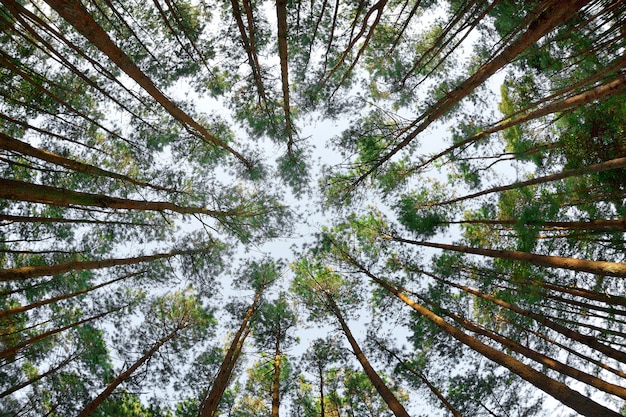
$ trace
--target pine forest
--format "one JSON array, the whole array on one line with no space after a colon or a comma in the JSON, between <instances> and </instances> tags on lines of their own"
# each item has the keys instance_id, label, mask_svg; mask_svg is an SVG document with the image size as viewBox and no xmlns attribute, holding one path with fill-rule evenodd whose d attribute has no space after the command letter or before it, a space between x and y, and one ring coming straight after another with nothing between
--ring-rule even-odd
<instances>
[{"instance_id":1,"label":"pine forest","mask_svg":"<svg viewBox=\"0 0 626 417\"><path fill-rule=\"evenodd\" d=\"M626 0L0 0L0 417L515 417L626 417Z\"/></svg>"}]
</instances>

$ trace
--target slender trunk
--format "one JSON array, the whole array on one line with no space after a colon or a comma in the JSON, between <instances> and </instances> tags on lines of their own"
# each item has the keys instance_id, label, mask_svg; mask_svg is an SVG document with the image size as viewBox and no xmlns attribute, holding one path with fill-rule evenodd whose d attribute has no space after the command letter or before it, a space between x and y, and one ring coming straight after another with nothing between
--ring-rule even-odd
<instances>
[{"instance_id":1,"label":"slender trunk","mask_svg":"<svg viewBox=\"0 0 626 417\"><path fill-rule=\"evenodd\" d=\"M564 170L558 173L535 178L525 181L516 182L508 185L494 187L489 189L480 191L475 193L452 199L446 201L429 204L429 206L440 206L447 205L485 195L524 187L534 185L555 181L571 177L617 169L626 167L626 157L622 157L579 168L569 169Z\"/></svg>"},{"instance_id":2,"label":"slender trunk","mask_svg":"<svg viewBox=\"0 0 626 417\"><path fill-rule=\"evenodd\" d=\"M554 370L605 392L626 399L626 388L622 387L618 385L609 383L588 373L581 371L524 346L508 338L470 321L460 315L452 313L442 308L441 310L443 314L451 318L465 329L488 338L499 343L512 351L516 352L536 362Z\"/></svg>"},{"instance_id":3,"label":"slender trunk","mask_svg":"<svg viewBox=\"0 0 626 417\"><path fill-rule=\"evenodd\" d=\"M319 388L320 396L320 417L325 417L324 388L324 371L323 367L320 363L318 366L318 371L320 378Z\"/></svg>"},{"instance_id":4,"label":"slender trunk","mask_svg":"<svg viewBox=\"0 0 626 417\"><path fill-rule=\"evenodd\" d=\"M327 300L333 313L336 317L340 324L342 329L348 340L356 357L363 368L366 374L391 411L393 412L396 417L409 417L409 415L402 405L374 369L356 341L351 332L332 296L328 295Z\"/></svg>"},{"instance_id":5,"label":"slender trunk","mask_svg":"<svg viewBox=\"0 0 626 417\"><path fill-rule=\"evenodd\" d=\"M136 82L166 110L176 119L186 126L190 127L199 133L204 140L229 152L239 160L248 168L252 168L252 163L224 142L211 134L201 125L163 94L132 60L132 59L117 46L102 27L98 24L78 0L46 0L46 3L103 53L131 78Z\"/></svg>"},{"instance_id":6,"label":"slender trunk","mask_svg":"<svg viewBox=\"0 0 626 417\"><path fill-rule=\"evenodd\" d=\"M7 179L0 179L0 198L46 204L63 207L78 206L88 206L115 209L161 211L167 210L183 214L204 214L218 218L237 214L235 210L228 212L211 210L201 207L183 207L170 202L157 202L134 200L103 195L80 192L54 187Z\"/></svg>"},{"instance_id":7,"label":"slender trunk","mask_svg":"<svg viewBox=\"0 0 626 417\"><path fill-rule=\"evenodd\" d=\"M278 49L280 62L283 100L282 104L285 120L285 132L288 138L287 147L287 151L290 158L295 159L293 153L294 137L294 130L292 126L290 104L289 83L288 60L288 48L287 39L288 35L287 14L287 0L276 0L277 23L278 41Z\"/></svg>"},{"instance_id":8,"label":"slender trunk","mask_svg":"<svg viewBox=\"0 0 626 417\"><path fill-rule=\"evenodd\" d=\"M50 375L55 373L67 365L79 356L75 354L70 356L61 362L57 365L49 369L45 372L27 380L20 384L16 385L1 393L0 394L0 399L1 399L30 385Z\"/></svg>"},{"instance_id":9,"label":"slender trunk","mask_svg":"<svg viewBox=\"0 0 626 417\"><path fill-rule=\"evenodd\" d=\"M107 315L120 310L127 306L122 307L118 307L88 318L78 321L62 327L45 332L6 349L0 352L0 360L5 359L14 355L23 348L34 344L49 337L80 325L103 317Z\"/></svg>"},{"instance_id":10,"label":"slender trunk","mask_svg":"<svg viewBox=\"0 0 626 417\"><path fill-rule=\"evenodd\" d=\"M551 320L543 314L539 314L522 308L514 304L506 302L491 295L485 294L472 288L449 281L426 271L419 270L414 272L420 272L446 285L460 289L475 296L491 302L499 306L514 312L523 316L531 318L538 323L555 331L575 341L588 346L622 363L626 363L626 352L622 352L618 350L599 342L596 338L579 333L559 324Z\"/></svg>"},{"instance_id":11,"label":"slender trunk","mask_svg":"<svg viewBox=\"0 0 626 417\"><path fill-rule=\"evenodd\" d=\"M123 175L102 169L98 167L67 158L32 146L27 143L20 141L0 132L0 148L17 152L43 160L72 170L76 172L84 173L90 175L101 176L119 180L139 186L152 188L156 190L165 191L172 193L179 192L176 190L158 186Z\"/></svg>"},{"instance_id":12,"label":"slender trunk","mask_svg":"<svg viewBox=\"0 0 626 417\"><path fill-rule=\"evenodd\" d=\"M518 225L539 226L544 230L582 230L605 231L609 232L614 231L626 231L626 219L594 219L586 221L566 221L562 222L552 221L523 221L510 219L500 220L495 220L478 219L474 220L466 220L443 222L441 224L472 224L495 225Z\"/></svg>"},{"instance_id":13,"label":"slender trunk","mask_svg":"<svg viewBox=\"0 0 626 417\"><path fill-rule=\"evenodd\" d=\"M160 259L169 258L175 256L201 252L198 250L177 250L164 253L160 253L130 258L118 258L88 261L70 261L53 265L29 266L0 270L0 282L24 280L29 278L62 274L71 271L76 271L98 269L124 265L131 265L140 263L149 262Z\"/></svg>"},{"instance_id":14,"label":"slender trunk","mask_svg":"<svg viewBox=\"0 0 626 417\"><path fill-rule=\"evenodd\" d=\"M430 382L423 373L415 369L405 362L406 361L397 354L389 349L385 346L379 341L375 339L374 341L379 347L392 356L401 364L403 368L421 380L440 401L453 415L455 417L462 417L461 413L453 406L441 392L441 391Z\"/></svg>"},{"instance_id":15,"label":"slender trunk","mask_svg":"<svg viewBox=\"0 0 626 417\"><path fill-rule=\"evenodd\" d=\"M460 245L441 244L439 243L411 240L393 236L387 236L385 237L398 242L464 253L475 254L490 257L518 261L542 266L586 272L604 276L626 277L626 263L622 263L603 261L596 261L564 257L541 255L517 251L476 248Z\"/></svg>"},{"instance_id":16,"label":"slender trunk","mask_svg":"<svg viewBox=\"0 0 626 417\"><path fill-rule=\"evenodd\" d=\"M183 327L184 326L179 325L171 332L160 340L147 352L131 366L125 371L121 373L93 400L78 414L78 417L89 417L99 406L103 402L111 395L116 388L126 380L131 377L134 372L154 355L159 349L162 346L170 340L174 338Z\"/></svg>"},{"instance_id":17,"label":"slender trunk","mask_svg":"<svg viewBox=\"0 0 626 417\"><path fill-rule=\"evenodd\" d=\"M145 223L141 223L117 221L109 221L89 219L74 219L68 218L48 217L18 216L0 214L0 225L3 226L14 222L19 223L78 223L76 224L85 223L90 224L113 225L136 226L147 226L156 227L156 225Z\"/></svg>"},{"instance_id":18,"label":"slender trunk","mask_svg":"<svg viewBox=\"0 0 626 417\"><path fill-rule=\"evenodd\" d=\"M238 0L231 0L232 11L239 30L242 44L248 56L248 60L256 86L259 99L266 111L269 111L265 89L261 74L261 70L256 52L256 49L253 32L252 9L248 9L250 5L244 0L244 6L248 20L248 29L250 32L250 38L246 32L246 28L241 15Z\"/></svg>"},{"instance_id":19,"label":"slender trunk","mask_svg":"<svg viewBox=\"0 0 626 417\"><path fill-rule=\"evenodd\" d=\"M410 168L412 172L422 168L440 158L451 153L455 150L469 145L477 141L486 136L529 121L551 114L582 106L597 100L602 100L621 92L626 88L626 77L623 75L613 81L596 87L592 89L557 102L553 102L535 110L530 111L525 114L507 118L499 122L492 126L477 133L468 138L458 142L414 167ZM626 64L626 57L623 57L614 64L618 68Z\"/></svg>"},{"instance_id":20,"label":"slender trunk","mask_svg":"<svg viewBox=\"0 0 626 417\"><path fill-rule=\"evenodd\" d=\"M574 0L566 2L551 0L546 3L542 2L540 6L543 10L530 24L520 37L503 50L495 57L483 65L472 75L432 106L410 126L413 130L399 143L392 149L379 159L368 169L354 181L354 185L359 184L389 160L435 121L452 109L455 105L474 91L478 86L482 84L496 72L517 57L525 50L531 46L553 29L569 20L581 8L591 0Z\"/></svg>"},{"instance_id":21,"label":"slender trunk","mask_svg":"<svg viewBox=\"0 0 626 417\"><path fill-rule=\"evenodd\" d=\"M441 317L411 299L405 294L385 281L367 272L367 274L372 280L410 307L417 313L430 321L446 333L482 355L508 369L582 415L589 417L607 416L620 417L619 413L609 409L572 389L563 383L553 379L516 359L500 351L485 344L448 323Z\"/></svg>"},{"instance_id":22,"label":"slender trunk","mask_svg":"<svg viewBox=\"0 0 626 417\"><path fill-rule=\"evenodd\" d=\"M11 308L6 310L0 311L0 319L9 316L24 312L49 304L66 299L72 298L95 290L119 281L145 273L147 271L141 271L139 272L131 273L89 288L74 292L35 302L28 305Z\"/></svg>"},{"instance_id":23,"label":"slender trunk","mask_svg":"<svg viewBox=\"0 0 626 417\"><path fill-rule=\"evenodd\" d=\"M275 349L274 364L274 372L272 382L272 390L271 417L279 417L280 395L280 383L281 361L280 338L280 328L276 335Z\"/></svg>"},{"instance_id":24,"label":"slender trunk","mask_svg":"<svg viewBox=\"0 0 626 417\"><path fill-rule=\"evenodd\" d=\"M249 322L257 308L260 302L264 287L260 287L262 288L256 293L253 301L246 312L238 330L235 334L230 346L226 353L216 377L210 390L200 406L198 416L201 417L213 417L216 415L219 403L227 387L236 363L240 355L243 344L249 332Z\"/></svg>"}]
</instances>

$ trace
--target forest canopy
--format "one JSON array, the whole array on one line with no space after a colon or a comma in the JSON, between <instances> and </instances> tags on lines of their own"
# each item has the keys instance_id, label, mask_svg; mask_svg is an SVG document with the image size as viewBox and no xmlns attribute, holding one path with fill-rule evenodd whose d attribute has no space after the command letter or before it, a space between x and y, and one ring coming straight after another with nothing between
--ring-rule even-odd
<instances>
[{"instance_id":1,"label":"forest canopy","mask_svg":"<svg viewBox=\"0 0 626 417\"><path fill-rule=\"evenodd\" d=\"M275 0L0 0L0 416L256 417L561 416L625 416L626 410L626 3L621 0Z\"/></svg>"}]
</instances>

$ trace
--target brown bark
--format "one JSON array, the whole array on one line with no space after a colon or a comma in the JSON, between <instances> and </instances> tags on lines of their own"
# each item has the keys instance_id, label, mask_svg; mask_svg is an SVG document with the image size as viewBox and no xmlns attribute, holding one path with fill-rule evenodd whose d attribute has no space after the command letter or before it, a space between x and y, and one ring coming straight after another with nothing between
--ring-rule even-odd
<instances>
[{"instance_id":1,"label":"brown bark","mask_svg":"<svg viewBox=\"0 0 626 417\"><path fill-rule=\"evenodd\" d=\"M140 86L176 119L186 126L190 127L199 133L202 139L208 143L219 147L229 152L244 164L248 169L252 168L252 163L224 142L208 132L205 127L201 125L163 94L152 81L149 77L145 75L132 59L121 50L78 0L46 0L46 3L103 53Z\"/></svg>"},{"instance_id":2,"label":"brown bark","mask_svg":"<svg viewBox=\"0 0 626 417\"><path fill-rule=\"evenodd\" d=\"M210 390L205 398L201 403L198 416L201 417L213 417L216 415L219 403L229 383L235 365L238 360L245 340L250 330L249 323L259 304L265 287L261 287L257 292L252 303L246 312L238 330L235 335L221 365L217 375Z\"/></svg>"},{"instance_id":3,"label":"brown bark","mask_svg":"<svg viewBox=\"0 0 626 417\"><path fill-rule=\"evenodd\" d=\"M524 309L514 304L506 302L490 295L481 292L463 285L460 285L437 277L436 279L446 284L460 289L478 297L489 301L523 316L531 318L537 322L575 341L588 346L606 355L615 359L620 362L626 362L626 352L622 352L600 342L594 337L582 334L565 327L543 315ZM427 275L434 277L431 273Z\"/></svg>"},{"instance_id":4,"label":"brown bark","mask_svg":"<svg viewBox=\"0 0 626 417\"><path fill-rule=\"evenodd\" d=\"M14 222L21 223L78 223L76 224L85 223L91 224L112 225L137 226L149 226L153 227L157 226L148 223L113 221L104 220L84 219L61 218L55 217L45 217L23 216L19 216L0 214L0 226L6 225Z\"/></svg>"},{"instance_id":5,"label":"brown bark","mask_svg":"<svg viewBox=\"0 0 626 417\"><path fill-rule=\"evenodd\" d=\"M72 298L103 287L122 280L145 273L145 271L139 271L141 272L130 273L109 281L78 291L35 302L24 306L20 306L1 311L0 312L0 319L9 316L24 312L49 304L66 299Z\"/></svg>"},{"instance_id":6,"label":"brown bark","mask_svg":"<svg viewBox=\"0 0 626 417\"><path fill-rule=\"evenodd\" d=\"M29 266L5 269L0 270L0 282L24 280L29 278L62 274L71 271L76 271L98 269L124 265L132 265L172 257L178 255L188 254L196 252L200 252L200 250L177 250L165 253L159 253L130 258L118 258L87 261L69 261L53 265Z\"/></svg>"},{"instance_id":7,"label":"brown bark","mask_svg":"<svg viewBox=\"0 0 626 417\"><path fill-rule=\"evenodd\" d=\"M588 346L620 362L626 362L626 353L613 348L602 343L594 337L582 334L566 327L553 320L548 315L536 313L477 290L470 287L452 282L438 276L427 271L411 268L410 270L414 272L422 273L442 283L462 290L475 296L491 302L499 306L524 316L531 318L537 322L575 341Z\"/></svg>"},{"instance_id":8,"label":"brown bark","mask_svg":"<svg viewBox=\"0 0 626 417\"><path fill-rule=\"evenodd\" d=\"M103 402L108 398L119 385L132 376L133 373L142 365L147 361L167 342L177 336L178 332L186 326L183 325L178 325L174 330L161 339L147 352L131 366L125 371L121 373L93 400L78 414L78 417L89 417L99 406Z\"/></svg>"},{"instance_id":9,"label":"brown bark","mask_svg":"<svg viewBox=\"0 0 626 417\"><path fill-rule=\"evenodd\" d=\"M234 18L240 33L241 41L248 58L248 60L256 87L260 102L263 104L265 111L269 111L268 101L261 73L261 69L256 52L256 48L254 40L254 30L252 16L252 10L249 3L244 0L244 7L246 10L246 14L248 21L248 29L250 32L250 37L246 31L246 27L243 21L238 0L231 0L231 5Z\"/></svg>"},{"instance_id":10,"label":"brown bark","mask_svg":"<svg viewBox=\"0 0 626 417\"><path fill-rule=\"evenodd\" d=\"M396 417L410 417L405 409L382 379L374 369L367 358L362 351L356 340L353 336L339 309L331 295L327 295L327 301L333 313L336 317L340 324L343 332L346 336L352 348L354 354L363 368L366 374L391 411L393 412Z\"/></svg>"},{"instance_id":11,"label":"brown bark","mask_svg":"<svg viewBox=\"0 0 626 417\"><path fill-rule=\"evenodd\" d=\"M360 183L371 174L377 170L435 121L452 109L452 107L470 94L496 72L514 59L553 29L571 18L581 8L591 0L574 0L567 2L550 0L541 3L542 13L534 19L520 37L503 50L495 57L483 65L472 75L432 106L410 126L413 130L399 143L386 154L377 160L374 164L355 180L353 184L356 185Z\"/></svg>"},{"instance_id":12,"label":"brown bark","mask_svg":"<svg viewBox=\"0 0 626 417\"><path fill-rule=\"evenodd\" d=\"M291 119L289 84L288 57L288 50L287 37L288 33L287 16L287 0L276 0L277 23L278 39L278 48L281 70L281 75L283 99L282 105L285 119L285 132L288 138L287 151L290 158L296 158L293 154L294 137L294 131Z\"/></svg>"},{"instance_id":13,"label":"brown bark","mask_svg":"<svg viewBox=\"0 0 626 417\"><path fill-rule=\"evenodd\" d=\"M541 226L542 230L576 230L611 231L626 231L626 219L594 219L586 221L569 221L565 222L547 221L528 221L522 222L513 219L497 220L478 219L474 220L466 220L445 222L445 224L473 224L496 225L516 225L520 224L532 226Z\"/></svg>"},{"instance_id":14,"label":"brown bark","mask_svg":"<svg viewBox=\"0 0 626 417\"><path fill-rule=\"evenodd\" d=\"M64 207L77 206L88 206L115 209L159 211L167 210L183 214L205 214L217 218L236 214L236 210L228 212L210 210L200 207L184 207L168 202L158 202L135 200L74 191L60 188L7 179L0 179L0 198L46 204Z\"/></svg>"},{"instance_id":15,"label":"brown bark","mask_svg":"<svg viewBox=\"0 0 626 417\"><path fill-rule=\"evenodd\" d=\"M0 149L4 149L13 151L39 159L79 172L91 175L101 176L119 180L136 185L146 187L152 188L156 190L166 191L170 193L176 193L176 190L165 187L161 187L120 174L102 169L98 167L67 158L57 154L31 146L30 144L26 143L0 132Z\"/></svg>"},{"instance_id":16,"label":"brown bark","mask_svg":"<svg viewBox=\"0 0 626 417\"><path fill-rule=\"evenodd\" d=\"M65 326L42 333L29 339L15 345L7 348L0 352L0 360L13 356L19 351L24 348L40 341L69 329L103 317L126 307L121 307L115 308L88 318L75 322Z\"/></svg>"},{"instance_id":17,"label":"brown bark","mask_svg":"<svg viewBox=\"0 0 626 417\"><path fill-rule=\"evenodd\" d=\"M406 304L416 312L430 321L446 333L487 358L505 367L569 407L581 414L588 417L607 416L619 417L620 414L601 405L576 391L571 389L566 385L549 377L514 358L500 351L485 344L448 323L441 317L411 299L405 294L385 281L368 272L367 274L372 280Z\"/></svg>"},{"instance_id":18,"label":"brown bark","mask_svg":"<svg viewBox=\"0 0 626 417\"><path fill-rule=\"evenodd\" d=\"M584 167L564 170L558 173L535 178L525 181L516 182L508 185L494 187L471 194L441 202L429 204L429 206L440 206L447 205L489 194L520 188L532 185L547 183L571 177L617 169L626 167L626 157L622 157L590 165Z\"/></svg>"},{"instance_id":19,"label":"brown bark","mask_svg":"<svg viewBox=\"0 0 626 417\"><path fill-rule=\"evenodd\" d=\"M79 356L75 354L70 356L61 362L57 365L50 368L45 372L38 375L12 387L1 393L0 394L0 399L1 399L34 383L48 376L49 375L53 374L67 365Z\"/></svg>"},{"instance_id":20,"label":"brown bark","mask_svg":"<svg viewBox=\"0 0 626 417\"><path fill-rule=\"evenodd\" d=\"M518 261L542 266L586 272L604 276L626 277L626 263L622 263L603 261L595 261L582 259L543 255L517 251L480 248L476 248L460 245L441 244L439 243L411 240L389 235L386 238L399 242L421 246L430 247L464 253L475 254L490 257Z\"/></svg>"},{"instance_id":21,"label":"brown bark","mask_svg":"<svg viewBox=\"0 0 626 417\"><path fill-rule=\"evenodd\" d=\"M446 408L451 412L454 417L462 417L461 413L455 408L441 392L441 391L430 382L423 373L417 370L412 367L402 358L395 352L392 351L375 339L375 342L379 347L392 356L401 364L402 368L406 370L410 373L414 375L427 386L430 391L435 395L444 406Z\"/></svg>"},{"instance_id":22,"label":"brown bark","mask_svg":"<svg viewBox=\"0 0 626 417\"><path fill-rule=\"evenodd\" d=\"M512 351L519 353L534 361L554 370L605 392L626 399L626 388L605 381L592 375L569 366L561 362L522 345L513 340L499 334L474 323L461 316L442 309L443 313L458 323L464 328L470 331L487 337L501 344Z\"/></svg>"},{"instance_id":23,"label":"brown bark","mask_svg":"<svg viewBox=\"0 0 626 417\"><path fill-rule=\"evenodd\" d=\"M279 326L278 331L276 335L275 347L274 360L274 371L272 380L271 395L272 400L271 405L271 417L279 417L280 397L280 383L281 361L281 357L280 334L281 333L279 321L278 322Z\"/></svg>"}]
</instances>

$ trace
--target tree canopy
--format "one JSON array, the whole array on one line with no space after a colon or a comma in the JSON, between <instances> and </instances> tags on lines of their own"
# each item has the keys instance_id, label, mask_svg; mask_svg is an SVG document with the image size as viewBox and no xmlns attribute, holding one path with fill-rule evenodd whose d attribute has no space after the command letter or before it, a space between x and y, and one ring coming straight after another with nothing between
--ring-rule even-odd
<instances>
[{"instance_id":1,"label":"tree canopy","mask_svg":"<svg viewBox=\"0 0 626 417\"><path fill-rule=\"evenodd\" d=\"M620 0L275 0L0 0L0 416L301 417L386 416L626 416L626 3Z\"/></svg>"}]
</instances>

